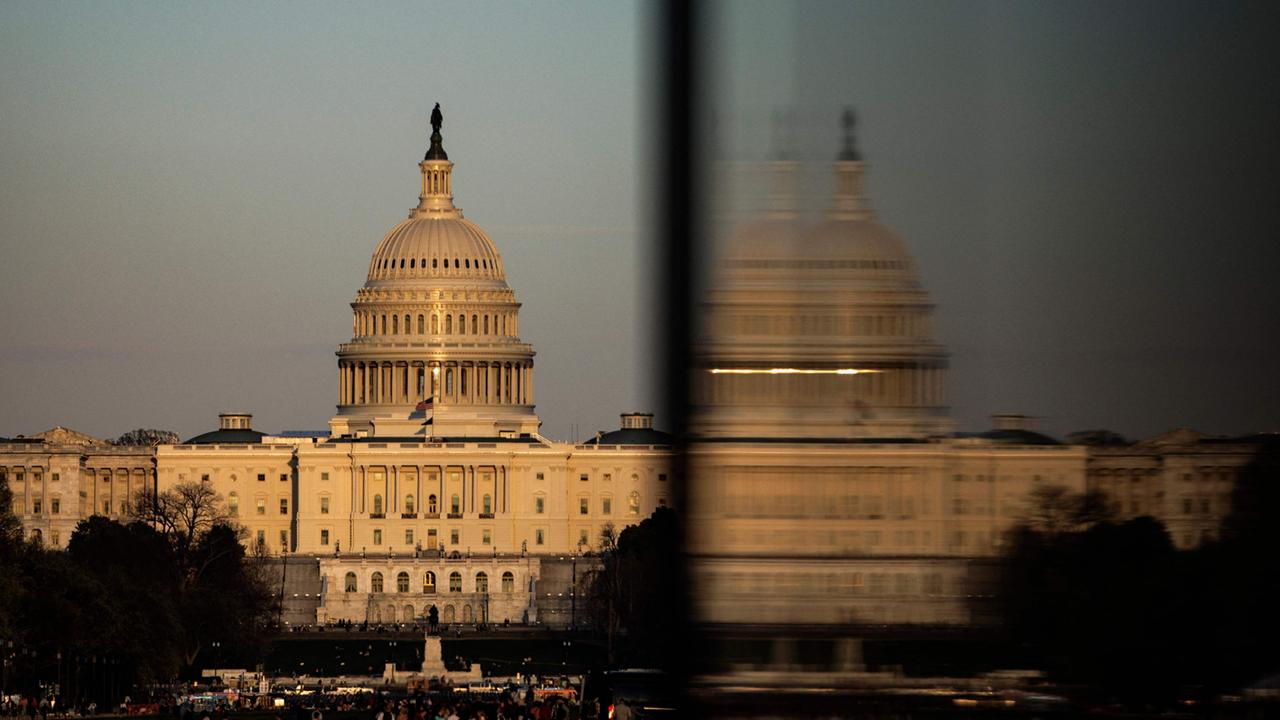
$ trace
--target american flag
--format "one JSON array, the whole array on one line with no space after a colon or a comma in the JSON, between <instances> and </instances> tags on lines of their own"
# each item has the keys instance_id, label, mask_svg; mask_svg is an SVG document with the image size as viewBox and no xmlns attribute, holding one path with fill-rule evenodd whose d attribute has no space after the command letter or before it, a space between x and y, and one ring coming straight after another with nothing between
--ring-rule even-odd
<instances>
[{"instance_id":1,"label":"american flag","mask_svg":"<svg viewBox=\"0 0 1280 720\"><path fill-rule=\"evenodd\" d=\"M415 407L415 411L425 412L432 410L433 398L427 398L417 403Z\"/></svg>"}]
</instances>

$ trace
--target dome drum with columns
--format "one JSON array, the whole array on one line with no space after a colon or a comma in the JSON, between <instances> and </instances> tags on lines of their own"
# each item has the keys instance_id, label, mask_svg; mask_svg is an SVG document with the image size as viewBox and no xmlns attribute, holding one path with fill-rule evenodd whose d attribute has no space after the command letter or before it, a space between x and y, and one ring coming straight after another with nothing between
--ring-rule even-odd
<instances>
[{"instance_id":1,"label":"dome drum with columns","mask_svg":"<svg viewBox=\"0 0 1280 720\"><path fill-rule=\"evenodd\" d=\"M386 234L373 253L366 282L353 301L353 339L339 346L339 392L337 414L330 423L333 436L452 437L495 437L536 433L539 425L533 402L533 348L518 337L518 303L506 280L501 257L493 241L452 203L452 169L437 125L426 158L419 164L422 180L419 203L406 218Z\"/></svg>"}]
</instances>

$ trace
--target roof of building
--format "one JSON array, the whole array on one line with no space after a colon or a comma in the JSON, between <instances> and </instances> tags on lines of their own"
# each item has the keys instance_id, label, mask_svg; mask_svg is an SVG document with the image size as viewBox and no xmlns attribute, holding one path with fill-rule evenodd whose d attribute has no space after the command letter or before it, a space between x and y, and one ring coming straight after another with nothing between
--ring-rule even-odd
<instances>
[{"instance_id":1,"label":"roof of building","mask_svg":"<svg viewBox=\"0 0 1280 720\"><path fill-rule=\"evenodd\" d=\"M585 445L671 445L674 441L674 437L668 433L648 428L646 429L621 429L603 433L583 443Z\"/></svg>"},{"instance_id":2,"label":"roof of building","mask_svg":"<svg viewBox=\"0 0 1280 720\"><path fill-rule=\"evenodd\" d=\"M1062 445L1059 441L1045 434L1025 429L995 429L977 433L956 433L956 438L977 438L1005 444L1034 445Z\"/></svg>"},{"instance_id":3,"label":"roof of building","mask_svg":"<svg viewBox=\"0 0 1280 720\"><path fill-rule=\"evenodd\" d=\"M250 429L219 429L192 437L183 444L259 444L266 433L261 432Z\"/></svg>"},{"instance_id":4,"label":"roof of building","mask_svg":"<svg viewBox=\"0 0 1280 720\"><path fill-rule=\"evenodd\" d=\"M35 434L30 437L52 445L93 445L108 444L107 441L76 431L60 426L55 427L40 433Z\"/></svg>"}]
</instances>

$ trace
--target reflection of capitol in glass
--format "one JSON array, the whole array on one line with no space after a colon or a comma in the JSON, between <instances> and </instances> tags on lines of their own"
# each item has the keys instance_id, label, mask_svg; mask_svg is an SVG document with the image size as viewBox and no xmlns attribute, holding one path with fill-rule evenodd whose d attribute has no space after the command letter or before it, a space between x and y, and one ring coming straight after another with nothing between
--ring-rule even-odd
<instances>
[{"instance_id":1,"label":"reflection of capitol in glass","mask_svg":"<svg viewBox=\"0 0 1280 720\"><path fill-rule=\"evenodd\" d=\"M1085 489L1085 448L1062 446L1006 417L1004 430L958 438L947 415L947 351L932 338L932 304L922 288L913 258L897 235L878 221L864 196L864 166L852 143L850 118L846 118L846 143L834 166L835 198L819 222L804 223L798 211L799 162L774 162L764 166L772 191L757 217L728 233L705 303L704 334L695 353L689 495L690 554L695 612L715 647L713 672L859 670L860 642L869 627L890 624L959 625L982 621L981 605L969 597L980 590L981 560L997 553L1003 533L1025 515L1030 491L1040 483Z\"/></svg>"}]
</instances>

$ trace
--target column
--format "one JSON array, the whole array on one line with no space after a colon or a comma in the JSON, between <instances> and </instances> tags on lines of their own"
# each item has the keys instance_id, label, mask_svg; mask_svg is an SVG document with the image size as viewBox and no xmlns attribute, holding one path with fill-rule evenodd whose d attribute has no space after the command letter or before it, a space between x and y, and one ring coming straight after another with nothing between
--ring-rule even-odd
<instances>
[{"instance_id":1,"label":"column","mask_svg":"<svg viewBox=\"0 0 1280 720\"><path fill-rule=\"evenodd\" d=\"M534 401L533 396L533 385L532 364L531 362L527 364L526 372L527 376L526 381L527 385L526 396L526 404L532 405Z\"/></svg>"},{"instance_id":2,"label":"column","mask_svg":"<svg viewBox=\"0 0 1280 720\"><path fill-rule=\"evenodd\" d=\"M394 464L391 468L391 473L388 502L387 515L389 516L393 513L398 512L399 502L399 466Z\"/></svg>"}]
</instances>

